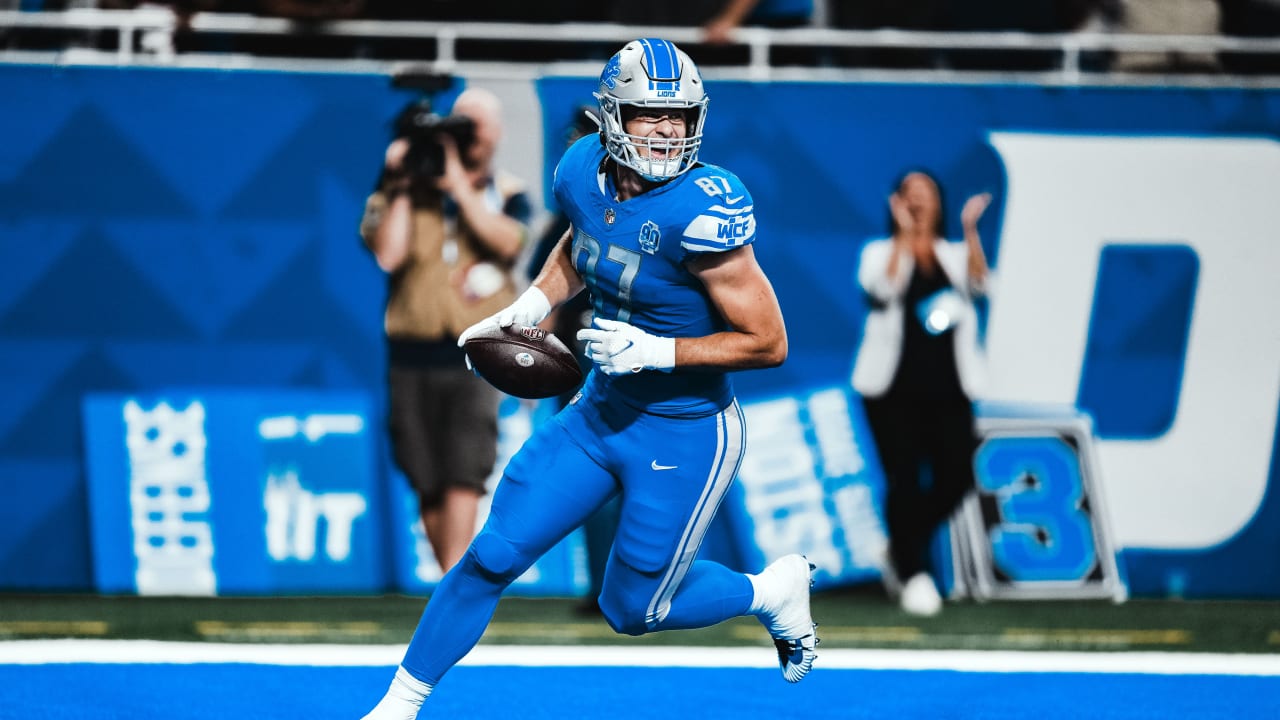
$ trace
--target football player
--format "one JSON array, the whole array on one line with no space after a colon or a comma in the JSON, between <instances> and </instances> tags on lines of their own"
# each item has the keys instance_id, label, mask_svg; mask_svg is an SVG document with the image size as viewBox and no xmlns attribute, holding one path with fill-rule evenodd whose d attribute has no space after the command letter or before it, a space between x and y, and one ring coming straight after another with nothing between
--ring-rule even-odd
<instances>
[{"instance_id":1,"label":"football player","mask_svg":"<svg viewBox=\"0 0 1280 720\"><path fill-rule=\"evenodd\" d=\"M490 515L461 562L445 576L430 599L389 689L367 720L411 719L443 675L478 642L505 588L616 493L621 495L621 517L598 603L612 629L628 635L709 626L740 615L756 615L774 640L784 679L796 683L811 670L817 642L809 602L812 567L801 554L781 557L758 574L743 574L696 556L703 537L743 458L747 433L728 372L780 365L787 355L786 330L775 292L752 251L757 235L751 195L732 172L697 160L709 102L698 70L687 54L662 38L631 41L608 61L599 79L600 129L572 144L560 162L553 181L554 196L573 222L530 288L507 308L464 332L459 342L483 326L536 325L557 305L586 288L593 302L593 326L578 332L594 365L576 399L536 431L509 463L494 494Z\"/></svg>"}]
</instances>

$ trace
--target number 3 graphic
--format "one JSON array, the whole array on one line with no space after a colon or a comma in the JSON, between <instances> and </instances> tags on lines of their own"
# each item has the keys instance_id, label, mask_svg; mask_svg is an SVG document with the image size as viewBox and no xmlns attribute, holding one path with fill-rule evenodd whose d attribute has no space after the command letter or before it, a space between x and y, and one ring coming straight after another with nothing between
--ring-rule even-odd
<instances>
[{"instance_id":1,"label":"number 3 graphic","mask_svg":"<svg viewBox=\"0 0 1280 720\"><path fill-rule=\"evenodd\" d=\"M1063 438L1050 436L995 436L982 443L975 456L977 490L985 504L995 503L998 521L988 527L993 563L996 569L1012 581L1037 582L1053 581L1076 582L1087 579L1099 562L1078 455Z\"/></svg>"}]
</instances>

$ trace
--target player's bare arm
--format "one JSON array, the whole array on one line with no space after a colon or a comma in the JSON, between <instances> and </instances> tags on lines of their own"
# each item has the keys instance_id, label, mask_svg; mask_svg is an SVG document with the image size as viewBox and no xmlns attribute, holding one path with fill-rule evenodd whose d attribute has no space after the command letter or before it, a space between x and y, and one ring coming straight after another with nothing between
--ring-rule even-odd
<instances>
[{"instance_id":1,"label":"player's bare arm","mask_svg":"<svg viewBox=\"0 0 1280 720\"><path fill-rule=\"evenodd\" d=\"M676 366L733 369L767 368L780 365L787 357L788 345L785 324L776 295L770 282L757 261L752 247L748 245L728 252L704 254L690 264L690 270L700 279L720 314L731 330L697 338L677 338L676 343Z\"/></svg>"},{"instance_id":2,"label":"player's bare arm","mask_svg":"<svg viewBox=\"0 0 1280 720\"><path fill-rule=\"evenodd\" d=\"M556 307L574 296L583 289L584 283L573 266L571 258L571 250L573 234L573 228L569 227L548 257L539 274L533 282L533 286L538 288L546 297L552 308Z\"/></svg>"}]
</instances>

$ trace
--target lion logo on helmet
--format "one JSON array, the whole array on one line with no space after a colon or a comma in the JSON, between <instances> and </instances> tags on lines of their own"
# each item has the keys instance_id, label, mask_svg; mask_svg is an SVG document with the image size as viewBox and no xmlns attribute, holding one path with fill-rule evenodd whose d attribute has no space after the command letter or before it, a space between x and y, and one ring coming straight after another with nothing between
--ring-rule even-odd
<instances>
[{"instance_id":1,"label":"lion logo on helmet","mask_svg":"<svg viewBox=\"0 0 1280 720\"><path fill-rule=\"evenodd\" d=\"M616 88L616 81L621 72L621 60L620 53L614 55L607 63L602 72L600 79L600 83L611 90Z\"/></svg>"}]
</instances>

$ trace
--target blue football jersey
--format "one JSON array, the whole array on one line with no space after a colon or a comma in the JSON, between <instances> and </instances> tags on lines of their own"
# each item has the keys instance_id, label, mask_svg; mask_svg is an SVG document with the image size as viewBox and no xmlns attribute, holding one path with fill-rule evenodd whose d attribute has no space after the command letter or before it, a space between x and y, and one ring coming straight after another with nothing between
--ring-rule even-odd
<instances>
[{"instance_id":1,"label":"blue football jersey","mask_svg":"<svg viewBox=\"0 0 1280 720\"><path fill-rule=\"evenodd\" d=\"M570 147L560 161L553 180L554 197L573 223L572 261L590 293L595 317L622 320L656 336L697 338L727 329L701 282L687 268L688 261L701 254L728 251L754 242L756 229L751 196L736 175L715 165L700 164L660 187L620 203L611 178L601 170L607 156L596 135L586 136ZM614 378L594 371L588 379L586 392L606 400L617 399L650 412L674 416L711 414L725 408L734 396L728 376L721 372L678 369L671 373L652 371Z\"/></svg>"}]
</instances>

